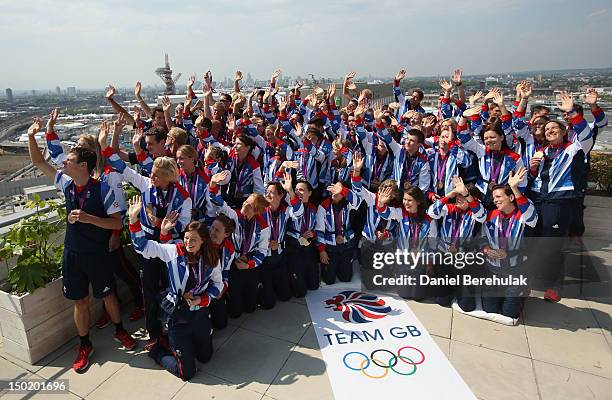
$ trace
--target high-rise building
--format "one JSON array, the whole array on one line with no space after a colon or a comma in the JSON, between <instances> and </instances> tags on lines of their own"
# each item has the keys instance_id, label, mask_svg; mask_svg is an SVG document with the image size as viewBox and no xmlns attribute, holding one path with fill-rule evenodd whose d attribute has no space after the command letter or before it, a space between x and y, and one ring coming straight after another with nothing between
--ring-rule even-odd
<instances>
[{"instance_id":1,"label":"high-rise building","mask_svg":"<svg viewBox=\"0 0 612 400\"><path fill-rule=\"evenodd\" d=\"M36 90L31 90L31 93L34 98L36 95Z\"/></svg>"},{"instance_id":2,"label":"high-rise building","mask_svg":"<svg viewBox=\"0 0 612 400\"><path fill-rule=\"evenodd\" d=\"M6 90L5 91L8 102L11 103L13 102L13 93L11 88L6 88Z\"/></svg>"},{"instance_id":3,"label":"high-rise building","mask_svg":"<svg viewBox=\"0 0 612 400\"><path fill-rule=\"evenodd\" d=\"M61 88L58 86L56 86L56 93L59 97L61 94Z\"/></svg>"},{"instance_id":4,"label":"high-rise building","mask_svg":"<svg viewBox=\"0 0 612 400\"><path fill-rule=\"evenodd\" d=\"M68 87L66 88L67 92L67 96L72 97L76 97L76 88L74 87Z\"/></svg>"}]
</instances>

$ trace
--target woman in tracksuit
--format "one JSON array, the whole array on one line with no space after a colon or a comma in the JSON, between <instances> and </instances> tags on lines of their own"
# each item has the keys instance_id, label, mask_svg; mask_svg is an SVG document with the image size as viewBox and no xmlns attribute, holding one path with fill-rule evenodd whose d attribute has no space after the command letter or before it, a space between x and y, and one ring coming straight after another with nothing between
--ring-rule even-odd
<instances>
[{"instance_id":1,"label":"woman in tracksuit","mask_svg":"<svg viewBox=\"0 0 612 400\"><path fill-rule=\"evenodd\" d=\"M521 245L525 227L535 227L538 217L534 205L520 192L520 185L527 173L525 168L521 168L516 174L512 173L508 180L508 185L497 185L492 188L493 201L497 209L489 212L482 228L482 236L486 244L481 248L487 259L487 266L490 274L502 277L510 275L517 276L525 273L525 258L521 251ZM528 294L528 288L520 285L507 285L502 287L487 286L483 288L482 304L484 312L500 314L512 318L518 318L522 310L525 298ZM558 247L555 251L559 251Z\"/></svg>"},{"instance_id":2,"label":"woman in tracksuit","mask_svg":"<svg viewBox=\"0 0 612 400\"><path fill-rule=\"evenodd\" d=\"M229 317L238 318L243 312L250 313L257 309L258 270L267 254L269 246L270 228L263 215L268 204L263 195L254 192L246 198L240 209L232 209L219 194L219 184L228 179L229 171L224 171L214 175L209 184L209 190L211 197L211 203L218 214L224 214L232 219L237 227L233 237L236 250L236 256L230 270L228 299Z\"/></svg>"},{"instance_id":3,"label":"woman in tracksuit","mask_svg":"<svg viewBox=\"0 0 612 400\"><path fill-rule=\"evenodd\" d=\"M352 266L354 239L355 234L351 225L350 216L351 211L357 209L359 200L355 194L340 182L326 188L332 195L323 200L318 207L316 220L317 244L321 266L321 275L324 282L329 285L335 283L336 278L343 282L349 282L352 278Z\"/></svg>"},{"instance_id":4,"label":"woman in tracksuit","mask_svg":"<svg viewBox=\"0 0 612 400\"><path fill-rule=\"evenodd\" d=\"M472 241L475 232L480 233L480 224L485 221L487 213L478 199L480 194L477 188L472 184L465 185L460 177L454 176L454 188L447 194L434 202L429 208L427 212L430 217L440 221L438 235L439 239L437 249L442 252L449 252L453 253L470 251L474 248ZM459 306L465 311L473 311L475 307L475 300L472 287L462 287L457 295ZM447 270L454 275L461 275L465 273L472 275L476 275L480 272L468 265L467 270L463 269L459 274L452 267ZM452 297L452 292L447 294Z\"/></svg>"},{"instance_id":5,"label":"woman in tracksuit","mask_svg":"<svg viewBox=\"0 0 612 400\"><path fill-rule=\"evenodd\" d=\"M160 228L163 218L172 211L177 211L179 215L177 222L169 234L176 240L191 220L192 201L188 193L178 182L178 168L175 160L168 157L157 157L153 163L150 177L142 176L127 165L108 145L105 138L99 138L102 149L102 155L106 157L113 169L122 174L123 180L133 185L141 192L142 204L140 220L146 239L160 241ZM146 328L149 334L149 340L146 347L147 350L152 347L162 334L162 327L159 317L158 293L166 287L166 283L165 263L158 258L146 258L139 256L145 306Z\"/></svg>"},{"instance_id":6,"label":"woman in tracksuit","mask_svg":"<svg viewBox=\"0 0 612 400\"><path fill-rule=\"evenodd\" d=\"M285 235L288 224L292 219L301 217L304 211L304 206L293 190L291 173L285 172L283 182L269 181L266 186L266 199L269 204L265 211L264 216L270 228L270 237L268 253L259 270L259 281L261 285L260 296L260 304L263 309L269 309L274 307L277 298L281 301L287 301L291 296L291 290L288 266L287 252L283 251L285 240ZM289 204L284 201L287 197Z\"/></svg>"},{"instance_id":7,"label":"woman in tracksuit","mask_svg":"<svg viewBox=\"0 0 612 400\"><path fill-rule=\"evenodd\" d=\"M319 265L318 266L319 259L315 245L316 235L316 223L317 207L310 201L313 194L313 189L309 181L303 180L298 180L296 186L295 191L299 199L303 205L303 212L300 216L294 215L288 223L285 238L285 242L287 250L287 259L289 263L289 275L294 297L302 297L306 295L307 290L317 290L320 284Z\"/></svg>"},{"instance_id":8,"label":"woman in tracksuit","mask_svg":"<svg viewBox=\"0 0 612 400\"><path fill-rule=\"evenodd\" d=\"M410 252L425 253L436 249L437 225L427 213L427 200L422 190L418 187L405 184L402 199L402 207L391 207L391 219L397 221L395 234L398 250ZM417 265L396 265L396 274L414 276L417 284L400 286L397 291L400 297L419 301L424 299L427 295L427 287L419 285L421 275L441 272L428 262L424 264L422 262ZM448 302L446 290L443 295L438 294L437 299L438 303L446 306Z\"/></svg>"},{"instance_id":9,"label":"woman in tracksuit","mask_svg":"<svg viewBox=\"0 0 612 400\"><path fill-rule=\"evenodd\" d=\"M581 177L576 173L584 164L585 156L592 149L593 139L591 128L582 115L575 111L573 99L570 95L564 92L561 96L561 107L571 121L576 137L573 141L568 140L566 127L561 121L549 121L545 127L545 134L548 144L538 156L533 157L530 166L530 174L535 177L531 192L533 197L541 203L540 216L542 223L541 237L544 242L541 247L546 251L548 270L544 273L548 289L545 294L544 299L552 301L560 301L559 292L562 286L564 277L564 263L563 256L559 249L568 233L574 210L579 204L581 193L581 182L576 181Z\"/></svg>"},{"instance_id":10,"label":"woman in tracksuit","mask_svg":"<svg viewBox=\"0 0 612 400\"><path fill-rule=\"evenodd\" d=\"M362 181L360 175L366 158L359 152L354 154L353 163L352 192L357 198L358 207L364 203L366 208L366 216L363 231L363 239L361 243L360 261L361 269L362 283L368 290L375 287L373 279L377 272L373 267L374 258L376 253L395 252L395 243L392 233L392 224L389 205L397 198L397 184L395 180L389 179L382 182L379 186L377 192L373 193L362 187ZM385 265L382 273L389 277L392 275L393 265Z\"/></svg>"},{"instance_id":11,"label":"woman in tracksuit","mask_svg":"<svg viewBox=\"0 0 612 400\"><path fill-rule=\"evenodd\" d=\"M192 214L192 220L204 222L208 225L212 222L212 219L207 220L206 203L208 193L208 185L211 175L207 174L205 170L199 165L197 153L196 149L190 145L181 145L176 152L176 158L179 169L179 182L188 192L193 203Z\"/></svg>"},{"instance_id":12,"label":"woman in tracksuit","mask_svg":"<svg viewBox=\"0 0 612 400\"><path fill-rule=\"evenodd\" d=\"M131 235L136 251L146 258L158 258L167 264L167 277L169 284L161 303L162 308L167 315L170 352L158 343L152 346L148 355L170 372L184 380L189 380L195 375L196 369L195 359L205 364L211 357L213 351L212 340L212 328L209 315L208 306L212 300L219 297L223 288L223 282L219 255L216 247L212 242L205 225L197 221L192 222L187 226L183 241L179 240L171 244L162 244L146 238L139 221L139 216L142 206L139 196L130 200L129 218ZM167 236L178 218L178 213L173 212L165 217L161 225L161 236Z\"/></svg>"}]
</instances>

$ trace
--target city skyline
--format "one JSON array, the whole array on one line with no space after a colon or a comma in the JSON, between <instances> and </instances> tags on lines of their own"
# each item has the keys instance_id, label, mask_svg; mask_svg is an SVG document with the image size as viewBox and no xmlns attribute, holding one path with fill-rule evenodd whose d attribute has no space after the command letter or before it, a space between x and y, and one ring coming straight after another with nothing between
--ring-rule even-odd
<instances>
[{"instance_id":1,"label":"city skyline","mask_svg":"<svg viewBox=\"0 0 612 400\"><path fill-rule=\"evenodd\" d=\"M273 70L279 68L288 76L339 77L354 69L361 76L392 76L401 68L405 68L410 76L447 76L458 66L467 75L473 75L542 70L612 67L612 42L598 39L612 36L610 4L600 0L578 5L567 0L551 0L543 4L517 0L490 0L485 7L475 0L449 4L441 0L416 0L406 3L396 0L382 0L374 4L365 1L290 3L280 0L261 0L245 4L212 0L204 4L187 1L173 9L160 0L128 3L111 0L76 5L63 1L37 1L21 4L0 0L0 32L4 39L0 45L0 51L21 62L3 66L0 87L21 91L41 88L51 90L57 86L96 89L112 83L119 87L131 87L138 79L146 86L162 83L153 71L164 63L163 54L168 52L173 72L183 74L177 85L184 85L188 76L195 73L199 79L204 71L210 69L217 80L232 76L235 69L251 73L255 79L267 79ZM32 24L32 16L45 16L43 21Z\"/></svg>"}]
</instances>

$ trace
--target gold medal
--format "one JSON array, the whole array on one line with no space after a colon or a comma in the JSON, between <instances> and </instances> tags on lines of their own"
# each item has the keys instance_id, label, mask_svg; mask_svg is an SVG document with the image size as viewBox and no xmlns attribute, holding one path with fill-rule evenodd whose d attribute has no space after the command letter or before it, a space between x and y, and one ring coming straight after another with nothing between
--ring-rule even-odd
<instances>
[{"instance_id":1,"label":"gold medal","mask_svg":"<svg viewBox=\"0 0 612 400\"><path fill-rule=\"evenodd\" d=\"M344 244L345 242L345 238L341 235L336 235L336 244L339 245Z\"/></svg>"},{"instance_id":2,"label":"gold medal","mask_svg":"<svg viewBox=\"0 0 612 400\"><path fill-rule=\"evenodd\" d=\"M441 181L438 181L437 185L437 189L441 190L442 188L443 190L444 185L445 184Z\"/></svg>"},{"instance_id":3,"label":"gold medal","mask_svg":"<svg viewBox=\"0 0 612 400\"><path fill-rule=\"evenodd\" d=\"M303 246L308 246L310 243L306 238L302 237L300 237L299 240L300 245Z\"/></svg>"}]
</instances>

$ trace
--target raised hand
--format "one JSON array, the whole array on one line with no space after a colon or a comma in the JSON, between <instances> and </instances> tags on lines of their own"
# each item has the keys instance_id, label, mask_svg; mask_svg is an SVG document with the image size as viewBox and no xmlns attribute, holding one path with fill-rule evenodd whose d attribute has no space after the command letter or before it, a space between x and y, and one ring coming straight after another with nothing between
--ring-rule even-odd
<instances>
[{"instance_id":1,"label":"raised hand","mask_svg":"<svg viewBox=\"0 0 612 400\"><path fill-rule=\"evenodd\" d=\"M436 124L436 117L432 115L430 115L423 120L423 128L428 129L432 129Z\"/></svg>"},{"instance_id":2,"label":"raised hand","mask_svg":"<svg viewBox=\"0 0 612 400\"><path fill-rule=\"evenodd\" d=\"M142 207L142 203L141 196L139 195L135 195L135 196L128 200L129 207L128 210L129 221L131 225L132 224L136 223L139 219L139 215Z\"/></svg>"},{"instance_id":3,"label":"raised hand","mask_svg":"<svg viewBox=\"0 0 612 400\"><path fill-rule=\"evenodd\" d=\"M462 70L460 69L455 69L451 78L452 83L456 85L456 86L460 86L462 81Z\"/></svg>"},{"instance_id":4,"label":"raised hand","mask_svg":"<svg viewBox=\"0 0 612 400\"><path fill-rule=\"evenodd\" d=\"M141 90L142 86L140 81L137 81L135 87L134 93L136 98L140 98L141 96Z\"/></svg>"},{"instance_id":5,"label":"raised hand","mask_svg":"<svg viewBox=\"0 0 612 400\"><path fill-rule=\"evenodd\" d=\"M175 227L178 220L179 215L178 211L174 210L167 214L162 221L160 228L162 234L166 234L170 232Z\"/></svg>"},{"instance_id":6,"label":"raised hand","mask_svg":"<svg viewBox=\"0 0 612 400\"><path fill-rule=\"evenodd\" d=\"M29 136L33 136L37 133L42 129L42 122L40 118L38 117L37 116L34 120L33 124L28 128L28 134Z\"/></svg>"},{"instance_id":7,"label":"raised hand","mask_svg":"<svg viewBox=\"0 0 612 400\"><path fill-rule=\"evenodd\" d=\"M239 81L243 79L243 75L241 71L239 70L238 70L235 72L234 81Z\"/></svg>"},{"instance_id":8,"label":"raised hand","mask_svg":"<svg viewBox=\"0 0 612 400\"><path fill-rule=\"evenodd\" d=\"M51 111L49 119L47 123L47 132L53 132L54 130L54 126L57 121L59 112L59 108L55 108Z\"/></svg>"},{"instance_id":9,"label":"raised hand","mask_svg":"<svg viewBox=\"0 0 612 400\"><path fill-rule=\"evenodd\" d=\"M354 175L359 175L363 167L365 159L364 158L361 152L355 152L353 156L353 167Z\"/></svg>"},{"instance_id":10,"label":"raised hand","mask_svg":"<svg viewBox=\"0 0 612 400\"><path fill-rule=\"evenodd\" d=\"M281 75L282 71L279 69L278 69L274 71L271 76L271 80L275 80L276 79Z\"/></svg>"},{"instance_id":11,"label":"raised hand","mask_svg":"<svg viewBox=\"0 0 612 400\"><path fill-rule=\"evenodd\" d=\"M328 97L333 100L335 96L336 90L336 85L335 83L331 83L328 88Z\"/></svg>"},{"instance_id":12,"label":"raised hand","mask_svg":"<svg viewBox=\"0 0 612 400\"><path fill-rule=\"evenodd\" d=\"M485 101L492 99L499 93L499 89L495 88L493 88L485 95L484 100Z\"/></svg>"},{"instance_id":13,"label":"raised hand","mask_svg":"<svg viewBox=\"0 0 612 400\"><path fill-rule=\"evenodd\" d=\"M388 186L378 192L378 197L379 203L385 204L389 204L392 200L393 188L389 186Z\"/></svg>"},{"instance_id":14,"label":"raised hand","mask_svg":"<svg viewBox=\"0 0 612 400\"><path fill-rule=\"evenodd\" d=\"M211 92L212 90L212 82L213 84L212 78L212 74L210 70L206 72L203 77L203 85L207 86L210 90Z\"/></svg>"},{"instance_id":15,"label":"raised hand","mask_svg":"<svg viewBox=\"0 0 612 400\"><path fill-rule=\"evenodd\" d=\"M483 96L483 92L479 90L478 91L468 98L468 103L469 101L470 106L474 106L479 99Z\"/></svg>"},{"instance_id":16,"label":"raised hand","mask_svg":"<svg viewBox=\"0 0 612 400\"><path fill-rule=\"evenodd\" d=\"M446 92L450 93L450 92L452 89L452 84L447 81L443 79L442 78L439 82L440 85L442 89Z\"/></svg>"},{"instance_id":17,"label":"raised hand","mask_svg":"<svg viewBox=\"0 0 612 400\"><path fill-rule=\"evenodd\" d=\"M168 96L164 96L162 99L162 107L164 112L166 112L170 110L171 106L171 102Z\"/></svg>"},{"instance_id":18,"label":"raised hand","mask_svg":"<svg viewBox=\"0 0 612 400\"><path fill-rule=\"evenodd\" d=\"M115 121L113 121L113 135L121 134L120 133L126 124L126 120L125 115L124 113L120 113Z\"/></svg>"},{"instance_id":19,"label":"raised hand","mask_svg":"<svg viewBox=\"0 0 612 400\"><path fill-rule=\"evenodd\" d=\"M469 194L466 188L462 178L458 176L453 176L453 188L454 192L461 195L465 197Z\"/></svg>"},{"instance_id":20,"label":"raised hand","mask_svg":"<svg viewBox=\"0 0 612 400\"><path fill-rule=\"evenodd\" d=\"M135 152L138 153L142 150L140 144L142 138L144 134L143 127L138 127L140 128L137 128L135 133L132 138L132 144Z\"/></svg>"},{"instance_id":21,"label":"raised hand","mask_svg":"<svg viewBox=\"0 0 612 400\"><path fill-rule=\"evenodd\" d=\"M352 71L345 75L344 80L347 82L351 80L356 76L356 72Z\"/></svg>"},{"instance_id":22,"label":"raised hand","mask_svg":"<svg viewBox=\"0 0 612 400\"><path fill-rule=\"evenodd\" d=\"M116 93L115 88L114 86L109 84L105 97L107 98L105 99L111 100L115 94Z\"/></svg>"},{"instance_id":23,"label":"raised hand","mask_svg":"<svg viewBox=\"0 0 612 400\"><path fill-rule=\"evenodd\" d=\"M531 82L527 81L523 81L521 86L520 84L520 92L521 96L523 99L527 99L531 96L532 92L532 86Z\"/></svg>"},{"instance_id":24,"label":"raised hand","mask_svg":"<svg viewBox=\"0 0 612 400\"><path fill-rule=\"evenodd\" d=\"M518 188L519 184L523 181L526 176L527 172L526 168L522 167L516 172L512 171L511 170L508 180L508 184L511 188L516 189Z\"/></svg>"},{"instance_id":25,"label":"raised hand","mask_svg":"<svg viewBox=\"0 0 612 400\"><path fill-rule=\"evenodd\" d=\"M190 93L192 92L192 88L195 83L196 79L195 75L191 76L190 76L187 82L187 92Z\"/></svg>"},{"instance_id":26,"label":"raised hand","mask_svg":"<svg viewBox=\"0 0 612 400\"><path fill-rule=\"evenodd\" d=\"M588 88L585 95L585 102L591 106L597 105L598 95L597 91L593 88Z\"/></svg>"},{"instance_id":27,"label":"raised hand","mask_svg":"<svg viewBox=\"0 0 612 400\"><path fill-rule=\"evenodd\" d=\"M282 186L287 193L290 194L290 197L294 197L293 185L292 176L290 172L289 171L285 171L283 177L283 181L281 182Z\"/></svg>"},{"instance_id":28,"label":"raised hand","mask_svg":"<svg viewBox=\"0 0 612 400\"><path fill-rule=\"evenodd\" d=\"M406 74L406 70L402 69L396 74L395 79L396 81L400 81L405 78Z\"/></svg>"},{"instance_id":29,"label":"raised hand","mask_svg":"<svg viewBox=\"0 0 612 400\"><path fill-rule=\"evenodd\" d=\"M136 106L134 106L133 109L133 118L136 126L138 126L139 122L141 119L141 114L140 109Z\"/></svg>"},{"instance_id":30,"label":"raised hand","mask_svg":"<svg viewBox=\"0 0 612 400\"><path fill-rule=\"evenodd\" d=\"M229 174L229 170L225 170L215 174L211 177L210 183L211 183L213 187L219 184L224 181L225 181Z\"/></svg>"},{"instance_id":31,"label":"raised hand","mask_svg":"<svg viewBox=\"0 0 612 400\"><path fill-rule=\"evenodd\" d=\"M108 146L108 136L110 129L110 122L105 120L101 123L98 136L98 141L102 150L106 149Z\"/></svg>"},{"instance_id":32,"label":"raised hand","mask_svg":"<svg viewBox=\"0 0 612 400\"><path fill-rule=\"evenodd\" d=\"M572 96L567 92L563 90L560 94L560 103L558 106L560 109L566 112L570 113L572 112L574 108L574 104Z\"/></svg>"},{"instance_id":33,"label":"raised hand","mask_svg":"<svg viewBox=\"0 0 612 400\"><path fill-rule=\"evenodd\" d=\"M502 95L501 91L497 90L494 94L492 98L493 102L499 106L501 107L503 104L503 93Z\"/></svg>"},{"instance_id":34,"label":"raised hand","mask_svg":"<svg viewBox=\"0 0 612 400\"><path fill-rule=\"evenodd\" d=\"M337 195L341 194L344 188L344 187L340 182L336 182L335 184L327 186L327 191L328 191L333 195Z\"/></svg>"},{"instance_id":35,"label":"raised hand","mask_svg":"<svg viewBox=\"0 0 612 400\"><path fill-rule=\"evenodd\" d=\"M478 115L480 112L481 111L479 107L472 107L468 109L467 108L464 112L463 110L462 116L465 118L468 118L475 115Z\"/></svg>"}]
</instances>

